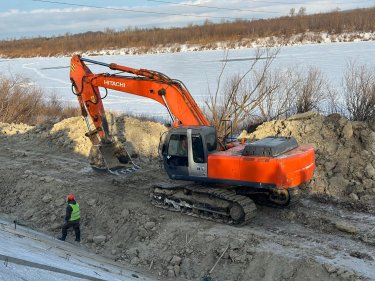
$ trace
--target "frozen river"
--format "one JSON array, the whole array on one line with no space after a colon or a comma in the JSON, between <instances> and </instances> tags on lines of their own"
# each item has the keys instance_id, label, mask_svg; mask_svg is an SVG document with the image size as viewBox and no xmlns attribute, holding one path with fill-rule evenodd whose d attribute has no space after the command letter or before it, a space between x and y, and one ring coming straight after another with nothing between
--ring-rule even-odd
<instances>
[{"instance_id":1,"label":"frozen river","mask_svg":"<svg viewBox=\"0 0 375 281\"><path fill-rule=\"evenodd\" d=\"M208 88L215 91L224 56L224 50L189 52L165 54L100 56L90 57L92 59L108 63L115 63L135 68L144 68L161 72L172 78L182 80L200 106L208 94ZM273 64L273 68L299 67L303 69L311 66L321 70L325 77L331 82L333 87L340 87L346 67L350 61L375 67L375 41L367 42L337 43L282 47L280 52ZM70 57L61 57L57 58L29 58L8 60L4 59L0 60L0 74L21 74L40 86L49 95L54 94L67 103L77 105L76 98L71 92L71 87L69 77L69 65ZM154 116L166 116L167 112L165 108L152 100L119 92L109 91L108 97L103 101L107 109L135 114L150 114ZM229 61L226 67L224 78L237 73L242 73L247 70L253 61L254 55L254 49L229 50ZM95 73L108 72L109 69L91 64L90 69Z\"/></svg>"}]
</instances>

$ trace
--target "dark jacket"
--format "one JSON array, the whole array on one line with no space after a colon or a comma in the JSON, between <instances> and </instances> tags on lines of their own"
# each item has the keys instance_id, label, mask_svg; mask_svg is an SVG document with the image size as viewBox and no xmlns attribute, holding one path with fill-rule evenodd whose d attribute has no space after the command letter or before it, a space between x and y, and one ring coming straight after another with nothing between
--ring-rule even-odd
<instances>
[{"instance_id":1,"label":"dark jacket","mask_svg":"<svg viewBox=\"0 0 375 281\"><path fill-rule=\"evenodd\" d=\"M68 205L67 204L66 212L65 221L68 223L71 216L73 210L71 206L69 204L76 204L76 201L74 200L70 201L68 201ZM72 222L74 223L79 222L79 219L75 221L70 222L72 223Z\"/></svg>"}]
</instances>

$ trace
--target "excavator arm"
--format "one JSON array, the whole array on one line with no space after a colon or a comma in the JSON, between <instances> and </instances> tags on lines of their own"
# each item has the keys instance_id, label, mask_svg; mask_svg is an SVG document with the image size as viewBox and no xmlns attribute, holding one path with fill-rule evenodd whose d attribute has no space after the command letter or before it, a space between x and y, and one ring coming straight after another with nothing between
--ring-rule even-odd
<instances>
[{"instance_id":1,"label":"excavator arm","mask_svg":"<svg viewBox=\"0 0 375 281\"><path fill-rule=\"evenodd\" d=\"M135 69L115 64L107 64L92 60L80 57L79 55L74 55L71 60L70 78L81 107L83 116L91 115L90 116L101 139L106 139L109 135L108 126L105 117L105 112L98 87L115 90L152 99L165 106L171 116L174 128L180 125L191 126L197 126L199 125L210 126L208 121L196 103L187 89L181 81L175 80L159 72L143 69ZM127 74L132 74L133 76L103 73L94 75L86 65L85 62L97 64L107 67L112 70L117 70Z\"/></svg>"}]
</instances>

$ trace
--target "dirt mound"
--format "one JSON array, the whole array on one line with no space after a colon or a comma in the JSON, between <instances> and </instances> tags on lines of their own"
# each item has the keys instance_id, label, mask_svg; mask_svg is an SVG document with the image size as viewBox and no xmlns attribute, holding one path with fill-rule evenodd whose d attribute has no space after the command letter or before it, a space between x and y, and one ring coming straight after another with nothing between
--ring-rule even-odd
<instances>
[{"instance_id":1,"label":"dirt mound","mask_svg":"<svg viewBox=\"0 0 375 281\"><path fill-rule=\"evenodd\" d=\"M20 124L0 124L0 204L0 213L7 214L11 219L54 235L59 235L65 211L65 198L68 193L74 193L82 209L82 245L91 251L108 256L119 263L139 270L151 272L163 280L200 280L218 262L211 275L216 280L375 280L373 269L375 265L375 216L365 208L366 213L354 212L351 208L320 199L327 195L355 202L364 202L369 206L373 206L374 186L374 130L369 125L349 121L337 115L326 117L312 113L263 124L250 137L259 138L271 135L295 136L300 143L313 143L317 152L317 169L312 182L305 186L295 202L288 208L282 210L258 205L258 215L250 225L238 228L215 223L156 208L149 203L149 190L153 183L166 180L166 175L157 159L159 139L166 128L159 124L122 116L108 116L113 134L138 158L133 159L142 166L141 170L125 176L117 176L92 172L86 159L91 145L85 136L86 126L82 118L70 118L58 123L39 126L28 126ZM308 197L307 193L314 193L318 199ZM74 236L69 234L68 241L74 240Z\"/></svg>"},{"instance_id":2,"label":"dirt mound","mask_svg":"<svg viewBox=\"0 0 375 281\"><path fill-rule=\"evenodd\" d=\"M36 139L56 146L58 149L65 148L83 156L88 156L91 148L91 141L84 135L88 130L85 122L82 117L71 117L63 120L57 123L51 123L35 126L31 126L23 124L14 124L0 123L0 135L5 136L11 136L18 135L20 138L32 140ZM127 116L115 116L111 114L107 114L111 133L121 142L122 142L131 153L144 157L152 157L154 158L158 156L158 145L160 140L160 136L168 129L161 124L150 121L146 121Z\"/></svg>"},{"instance_id":3,"label":"dirt mound","mask_svg":"<svg viewBox=\"0 0 375 281\"><path fill-rule=\"evenodd\" d=\"M259 139L268 136L292 136L296 138L299 143L310 143L314 145L316 150L316 163L317 167L312 181L305 186L312 193L327 195L364 203L373 203L375 199L375 132L373 127L363 122L351 122L345 118L337 114L333 114L326 117L312 112L303 114L296 115L285 120L279 120L265 123L258 127L254 133L250 134L243 132L240 137Z\"/></svg>"}]
</instances>

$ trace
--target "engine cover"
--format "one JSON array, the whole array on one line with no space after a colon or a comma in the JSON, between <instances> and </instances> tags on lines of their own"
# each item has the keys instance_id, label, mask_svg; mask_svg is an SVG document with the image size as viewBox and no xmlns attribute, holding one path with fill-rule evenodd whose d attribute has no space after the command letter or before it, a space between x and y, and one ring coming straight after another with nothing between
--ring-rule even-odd
<instances>
[{"instance_id":1,"label":"engine cover","mask_svg":"<svg viewBox=\"0 0 375 281\"><path fill-rule=\"evenodd\" d=\"M298 143L294 137L267 137L262 139L246 145L242 153L242 156L258 156L275 157L287 152L298 147Z\"/></svg>"}]
</instances>

